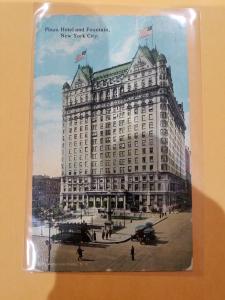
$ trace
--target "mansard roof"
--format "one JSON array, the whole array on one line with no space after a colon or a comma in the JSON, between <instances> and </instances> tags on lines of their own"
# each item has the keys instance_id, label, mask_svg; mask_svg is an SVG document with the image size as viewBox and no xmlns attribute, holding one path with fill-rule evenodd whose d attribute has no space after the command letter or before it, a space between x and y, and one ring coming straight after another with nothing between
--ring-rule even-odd
<instances>
[{"instance_id":1,"label":"mansard roof","mask_svg":"<svg viewBox=\"0 0 225 300\"><path fill-rule=\"evenodd\" d=\"M78 69L74 77L73 81L74 81L78 72L81 72L87 80L88 82L91 80L103 80L108 78L111 77L124 74L128 71L132 64L135 58L139 51L143 51L142 52L150 62L154 65L156 64L159 59L167 61L165 57L162 53L161 55L156 48L151 49L150 50L148 46L139 46L139 47L134 57L131 61L111 67L94 72L93 71L92 67L88 65L84 66L78 66Z\"/></svg>"},{"instance_id":2,"label":"mansard roof","mask_svg":"<svg viewBox=\"0 0 225 300\"><path fill-rule=\"evenodd\" d=\"M105 69L98 71L93 73L93 79L99 80L101 79L105 79L109 77L122 74L128 70L131 64L131 62L127 62L127 63L122 64Z\"/></svg>"}]
</instances>

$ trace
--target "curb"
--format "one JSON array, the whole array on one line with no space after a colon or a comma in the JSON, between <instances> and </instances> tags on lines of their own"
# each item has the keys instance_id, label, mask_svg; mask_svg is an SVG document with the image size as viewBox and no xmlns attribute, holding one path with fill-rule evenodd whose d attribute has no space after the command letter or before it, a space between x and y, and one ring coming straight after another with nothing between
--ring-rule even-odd
<instances>
[{"instance_id":1,"label":"curb","mask_svg":"<svg viewBox=\"0 0 225 300\"><path fill-rule=\"evenodd\" d=\"M167 216L155 222L153 225L154 226L163 221L167 219L169 217Z\"/></svg>"},{"instance_id":2,"label":"curb","mask_svg":"<svg viewBox=\"0 0 225 300\"><path fill-rule=\"evenodd\" d=\"M110 244L108 245L113 244L118 244L126 242L130 240L132 238L130 237L123 240L117 241L106 242L100 241L99 242L97 241L96 240L95 244L102 244L106 245Z\"/></svg>"},{"instance_id":3,"label":"curb","mask_svg":"<svg viewBox=\"0 0 225 300\"><path fill-rule=\"evenodd\" d=\"M130 240L132 238L130 237L128 238L127 238L123 240L119 241L105 242L102 241L100 242L101 241L97 242L97 241L94 243L99 244L106 244L104 245L110 244L108 245L113 244L117 244L126 242ZM167 216L155 222L153 225L154 226L163 221L167 219L169 217Z\"/></svg>"}]
</instances>

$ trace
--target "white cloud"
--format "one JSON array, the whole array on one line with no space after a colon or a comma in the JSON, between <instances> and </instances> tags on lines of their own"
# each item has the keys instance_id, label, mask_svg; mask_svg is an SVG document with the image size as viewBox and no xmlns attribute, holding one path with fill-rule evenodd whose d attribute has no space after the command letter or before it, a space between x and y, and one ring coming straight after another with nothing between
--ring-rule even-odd
<instances>
[{"instance_id":1,"label":"white cloud","mask_svg":"<svg viewBox=\"0 0 225 300\"><path fill-rule=\"evenodd\" d=\"M53 39L49 41L46 41L38 50L36 54L37 59L39 63L43 63L43 58L47 55L55 54L62 55L66 55L74 53L80 49L86 48L87 46L91 44L94 40L86 38L85 38L77 40L73 41L72 41L68 39L62 40L64 39Z\"/></svg>"},{"instance_id":2,"label":"white cloud","mask_svg":"<svg viewBox=\"0 0 225 300\"><path fill-rule=\"evenodd\" d=\"M61 164L60 166L61 158L61 123L47 123L42 126L38 126L34 131L33 139L33 150L34 148L33 155L33 174L45 174L51 176L60 176L61 170Z\"/></svg>"},{"instance_id":3,"label":"white cloud","mask_svg":"<svg viewBox=\"0 0 225 300\"><path fill-rule=\"evenodd\" d=\"M44 174L52 176L60 176L61 147L61 117L62 119L60 105L56 105L52 103L46 98L43 96L37 95L35 99L36 103L34 110L34 115L35 125L33 131L33 174Z\"/></svg>"},{"instance_id":4,"label":"white cloud","mask_svg":"<svg viewBox=\"0 0 225 300\"><path fill-rule=\"evenodd\" d=\"M123 44L121 48L121 49L116 52L111 54L112 59L115 64L123 63L128 60L129 54L130 56L130 51L131 51L136 41L136 37L137 36L133 35L129 37L128 37Z\"/></svg>"},{"instance_id":5,"label":"white cloud","mask_svg":"<svg viewBox=\"0 0 225 300\"><path fill-rule=\"evenodd\" d=\"M35 120L38 121L38 124L47 123L61 122L61 112L60 108L56 107L55 108L53 107L49 108L51 107L39 107L35 109L34 117L35 115Z\"/></svg>"},{"instance_id":6,"label":"white cloud","mask_svg":"<svg viewBox=\"0 0 225 300\"><path fill-rule=\"evenodd\" d=\"M67 81L68 79L68 77L63 75L48 75L44 76L40 76L35 78L34 83L34 88L36 93L41 90L45 88L50 85L61 85Z\"/></svg>"},{"instance_id":7,"label":"white cloud","mask_svg":"<svg viewBox=\"0 0 225 300\"><path fill-rule=\"evenodd\" d=\"M46 98L39 94L37 94L34 98L34 102L35 108L38 107L45 108L49 106L49 104Z\"/></svg>"}]
</instances>

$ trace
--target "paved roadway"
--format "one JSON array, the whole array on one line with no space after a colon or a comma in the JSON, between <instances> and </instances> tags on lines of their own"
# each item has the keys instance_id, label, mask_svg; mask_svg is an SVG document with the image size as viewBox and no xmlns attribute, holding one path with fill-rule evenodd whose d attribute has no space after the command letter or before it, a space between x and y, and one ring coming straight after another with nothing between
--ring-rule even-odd
<instances>
[{"instance_id":1,"label":"paved roadway","mask_svg":"<svg viewBox=\"0 0 225 300\"><path fill-rule=\"evenodd\" d=\"M175 271L184 270L190 267L192 255L192 234L191 213L186 212L184 213L172 214L165 220L155 226L156 233L159 240L156 245L141 245L137 242L133 241L129 241L125 243L109 245L95 244L81 247L84 249L84 257L83 261L77 261L76 246L53 244L51 254L51 271L125 271ZM43 271L47 271L47 247L44 242L46 238L40 237L33 237L33 241L37 251L37 261L36 268ZM130 249L133 244L135 251L135 260L131 261Z\"/></svg>"}]
</instances>

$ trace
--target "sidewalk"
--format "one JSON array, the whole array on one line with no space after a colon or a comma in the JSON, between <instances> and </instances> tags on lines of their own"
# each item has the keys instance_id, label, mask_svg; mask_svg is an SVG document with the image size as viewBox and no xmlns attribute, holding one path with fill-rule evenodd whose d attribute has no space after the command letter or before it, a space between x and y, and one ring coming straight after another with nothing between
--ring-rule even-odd
<instances>
[{"instance_id":1,"label":"sidewalk","mask_svg":"<svg viewBox=\"0 0 225 300\"><path fill-rule=\"evenodd\" d=\"M145 223L150 222L154 224L154 225L168 218L169 217L164 217L160 219L158 215L152 215L151 217L147 218L144 220L134 220L131 224L130 220L126 220L125 227L115 233L113 233L111 237L107 239L102 239L102 231L98 230L94 231L96 232L96 243L109 244L113 244L126 242L126 241L130 240L132 234L134 234L136 226L140 225L144 225Z\"/></svg>"}]
</instances>

